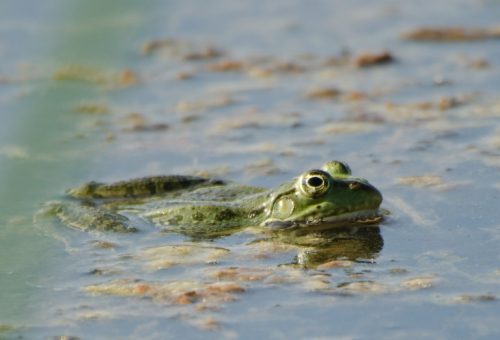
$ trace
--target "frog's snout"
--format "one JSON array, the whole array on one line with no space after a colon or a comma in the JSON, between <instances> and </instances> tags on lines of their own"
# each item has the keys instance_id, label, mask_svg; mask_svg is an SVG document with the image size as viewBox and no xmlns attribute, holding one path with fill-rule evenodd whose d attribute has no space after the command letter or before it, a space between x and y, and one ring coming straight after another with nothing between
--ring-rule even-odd
<instances>
[{"instance_id":1,"label":"frog's snout","mask_svg":"<svg viewBox=\"0 0 500 340\"><path fill-rule=\"evenodd\" d=\"M382 202L383 198L381 192L376 188L372 185L365 181L347 181L347 186L352 192L361 193L363 197L369 197L373 204L379 207Z\"/></svg>"}]
</instances>

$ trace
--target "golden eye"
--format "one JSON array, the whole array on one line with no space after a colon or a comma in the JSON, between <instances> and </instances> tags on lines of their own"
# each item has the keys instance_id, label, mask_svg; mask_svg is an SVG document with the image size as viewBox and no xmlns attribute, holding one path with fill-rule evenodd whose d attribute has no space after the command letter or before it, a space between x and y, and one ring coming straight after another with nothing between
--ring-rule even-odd
<instances>
[{"instance_id":1,"label":"golden eye","mask_svg":"<svg viewBox=\"0 0 500 340\"><path fill-rule=\"evenodd\" d=\"M330 187L330 182L331 178L329 174L324 171L320 170L312 170L302 176L299 179L298 186L299 184L300 191L309 197L314 198L320 197L326 193Z\"/></svg>"}]
</instances>

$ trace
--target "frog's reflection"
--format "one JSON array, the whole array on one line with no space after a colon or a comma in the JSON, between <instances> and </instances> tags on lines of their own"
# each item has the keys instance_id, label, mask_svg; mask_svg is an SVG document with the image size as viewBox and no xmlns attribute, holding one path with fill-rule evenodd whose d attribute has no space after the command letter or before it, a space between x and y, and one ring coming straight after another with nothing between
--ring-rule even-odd
<instances>
[{"instance_id":1,"label":"frog's reflection","mask_svg":"<svg viewBox=\"0 0 500 340\"><path fill-rule=\"evenodd\" d=\"M295 262L305 267L312 268L330 261L337 260L346 260L357 261L370 260L378 256L383 247L384 243L383 239L380 233L380 228L376 226L367 226L363 227L352 227L320 232L313 235L304 235L285 241L301 246L305 248L297 255Z\"/></svg>"}]
</instances>

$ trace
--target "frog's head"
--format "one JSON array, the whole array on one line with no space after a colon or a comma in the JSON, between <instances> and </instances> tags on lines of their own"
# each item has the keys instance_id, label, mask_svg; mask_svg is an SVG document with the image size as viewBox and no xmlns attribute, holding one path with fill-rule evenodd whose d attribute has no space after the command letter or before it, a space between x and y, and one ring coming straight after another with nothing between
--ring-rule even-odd
<instances>
[{"instance_id":1,"label":"frog's head","mask_svg":"<svg viewBox=\"0 0 500 340\"><path fill-rule=\"evenodd\" d=\"M378 222L382 219L379 209L382 199L381 193L365 179L352 176L348 165L338 161L332 161L327 163L320 169L311 170L304 173L293 181L283 185L272 195L266 207L267 217L263 224L274 229L283 229L298 226L327 226L353 224L373 224Z\"/></svg>"}]
</instances>

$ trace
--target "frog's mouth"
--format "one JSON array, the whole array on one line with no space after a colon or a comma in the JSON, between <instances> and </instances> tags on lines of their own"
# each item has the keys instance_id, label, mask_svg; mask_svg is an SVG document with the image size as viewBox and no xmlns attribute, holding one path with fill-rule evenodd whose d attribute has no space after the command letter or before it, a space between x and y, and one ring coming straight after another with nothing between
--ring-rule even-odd
<instances>
[{"instance_id":1,"label":"frog's mouth","mask_svg":"<svg viewBox=\"0 0 500 340\"><path fill-rule=\"evenodd\" d=\"M345 223L350 222L348 223L365 224L372 224L380 222L383 218L382 212L378 209L369 209L333 216L321 219L320 223Z\"/></svg>"},{"instance_id":2,"label":"frog's mouth","mask_svg":"<svg viewBox=\"0 0 500 340\"><path fill-rule=\"evenodd\" d=\"M281 230L293 228L312 228L317 229L317 227L324 229L339 227L344 227L352 225L354 226L359 225L372 225L377 224L385 218L382 210L378 209L365 209L367 210L362 210L328 217L319 219L310 218L305 220L289 220L269 219L263 222L262 225L271 229L272 230Z\"/></svg>"}]
</instances>

